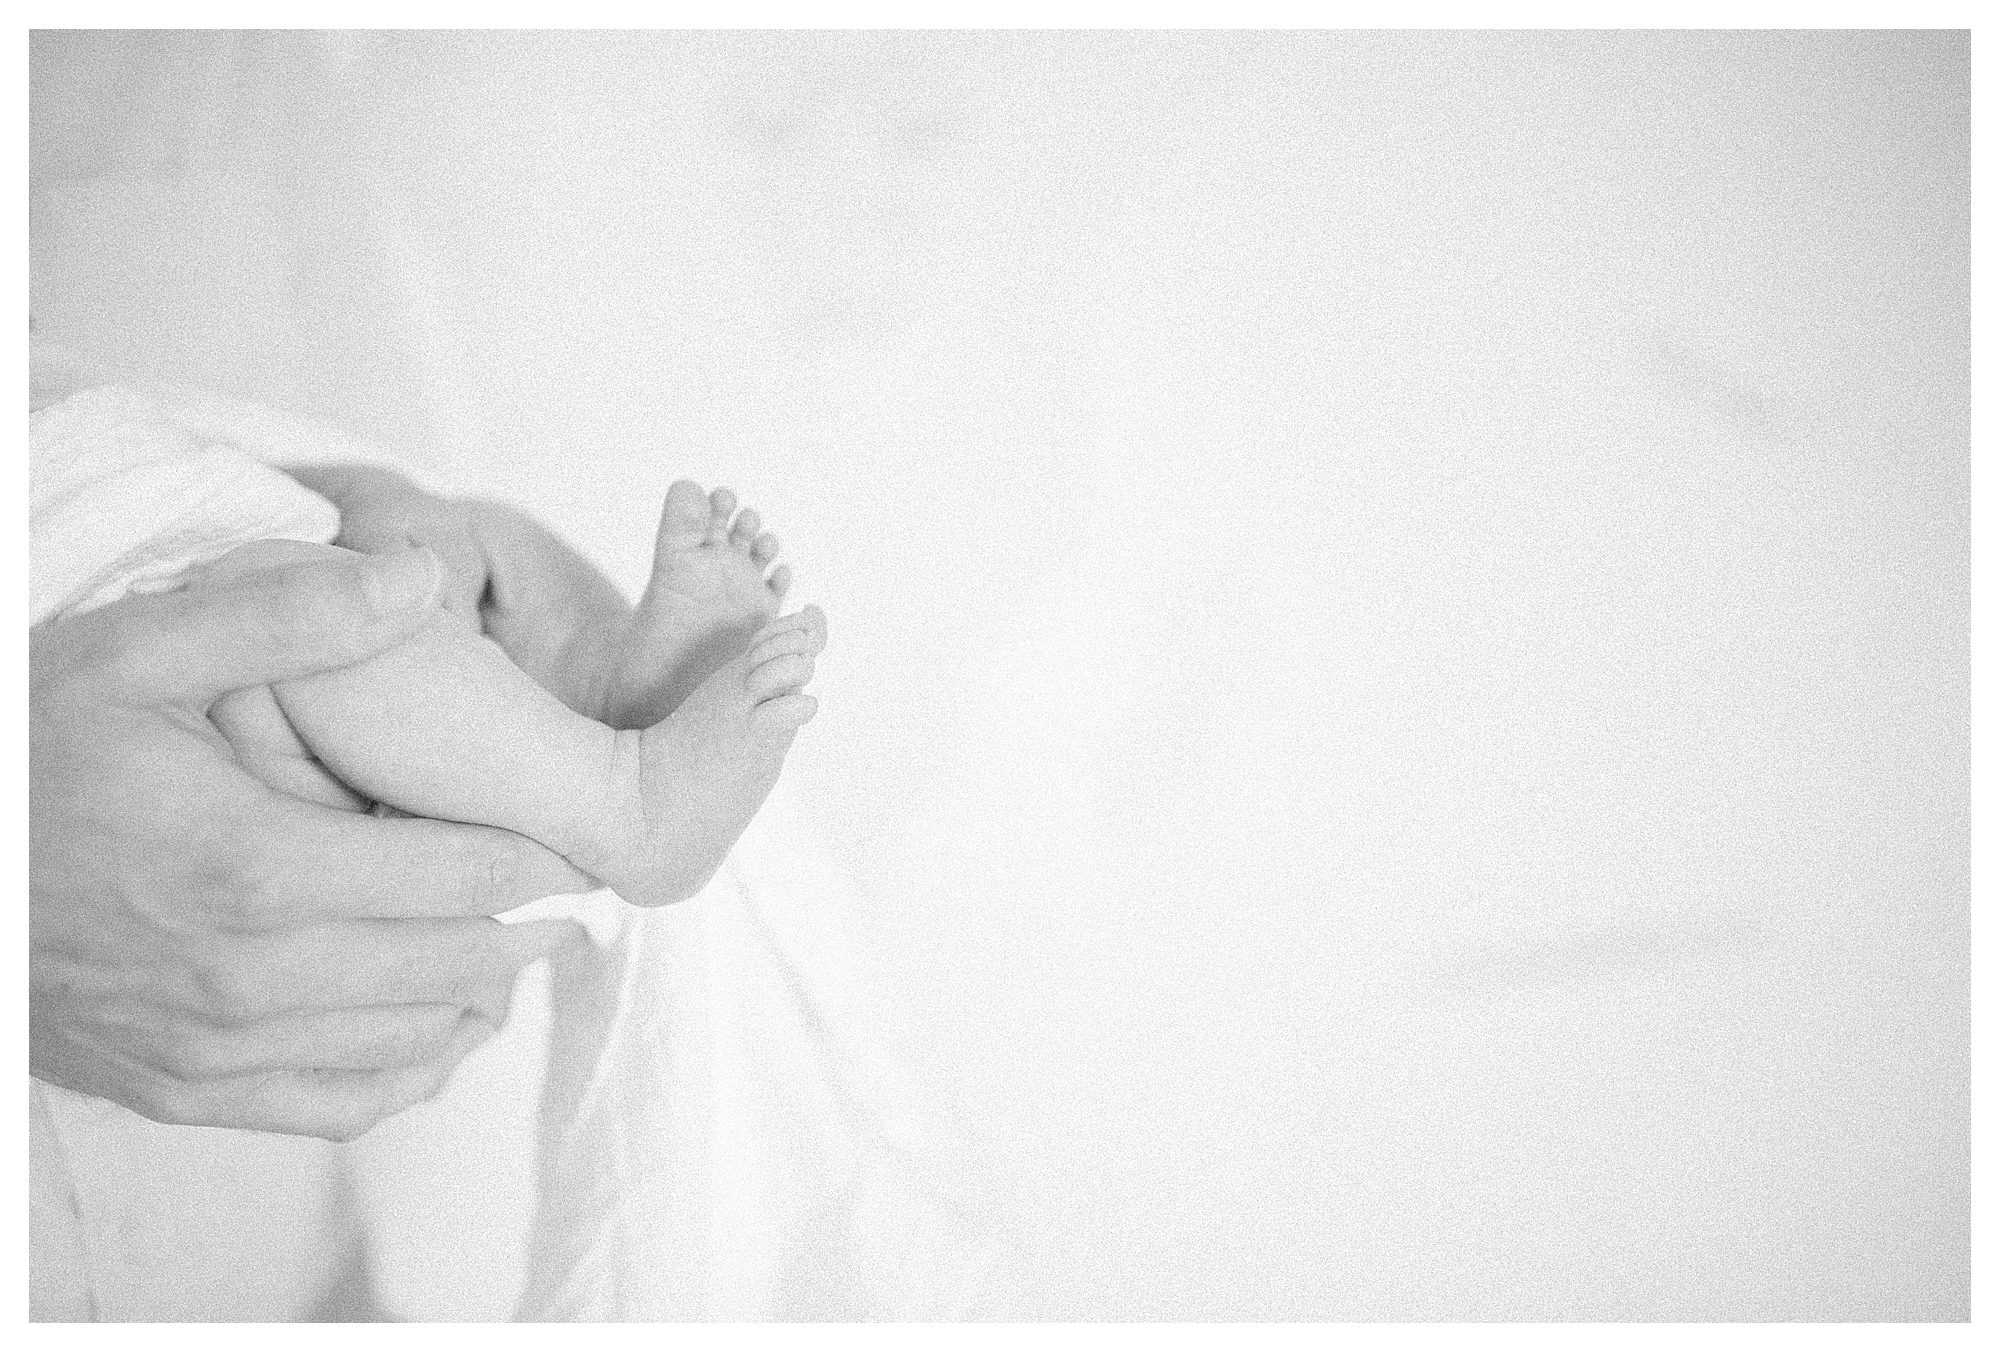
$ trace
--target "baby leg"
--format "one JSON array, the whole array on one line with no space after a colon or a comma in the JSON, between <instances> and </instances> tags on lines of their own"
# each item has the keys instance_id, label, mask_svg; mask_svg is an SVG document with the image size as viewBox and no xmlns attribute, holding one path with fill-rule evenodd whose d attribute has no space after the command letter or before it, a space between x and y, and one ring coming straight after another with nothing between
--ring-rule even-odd
<instances>
[{"instance_id":1,"label":"baby leg","mask_svg":"<svg viewBox=\"0 0 2000 1352\"><path fill-rule=\"evenodd\" d=\"M606 824L623 816L613 794L614 737L611 729L571 711L508 660L502 651L455 615L441 614L409 640L367 662L274 686L277 701L307 747L345 784L370 798L415 815L498 826L528 836L571 858L595 850Z\"/></svg>"},{"instance_id":2,"label":"baby leg","mask_svg":"<svg viewBox=\"0 0 2000 1352\"><path fill-rule=\"evenodd\" d=\"M308 746L346 783L371 797L416 814L497 825L540 840L639 905L663 904L691 897L708 882L774 785L795 734L817 709L803 690L824 641L824 618L815 607L767 625L744 652L711 675L666 719L644 730L616 731L574 713L515 668L498 648L450 616L442 616L408 642L364 664L276 686L279 701Z\"/></svg>"},{"instance_id":3,"label":"baby leg","mask_svg":"<svg viewBox=\"0 0 2000 1352\"><path fill-rule=\"evenodd\" d=\"M457 616L442 614L404 644L360 664L275 686L277 703L304 746L345 784L368 797L414 814L504 827L538 840L641 904L657 904L692 896L712 875L775 781L793 736L815 709L801 690L824 639L824 620L815 609L775 621L689 695L673 715L648 729L620 732L570 711Z\"/></svg>"}]
</instances>

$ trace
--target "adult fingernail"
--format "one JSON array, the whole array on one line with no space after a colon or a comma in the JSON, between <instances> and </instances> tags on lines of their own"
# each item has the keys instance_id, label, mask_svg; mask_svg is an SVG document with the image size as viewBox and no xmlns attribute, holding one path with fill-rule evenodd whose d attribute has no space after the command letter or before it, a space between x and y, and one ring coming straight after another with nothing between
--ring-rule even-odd
<instances>
[{"instance_id":1,"label":"adult fingernail","mask_svg":"<svg viewBox=\"0 0 2000 1352\"><path fill-rule=\"evenodd\" d=\"M375 603L382 613L393 613L429 605L437 598L442 578L441 563L433 552L423 546L415 546L403 552L386 557L377 564L372 586Z\"/></svg>"}]
</instances>

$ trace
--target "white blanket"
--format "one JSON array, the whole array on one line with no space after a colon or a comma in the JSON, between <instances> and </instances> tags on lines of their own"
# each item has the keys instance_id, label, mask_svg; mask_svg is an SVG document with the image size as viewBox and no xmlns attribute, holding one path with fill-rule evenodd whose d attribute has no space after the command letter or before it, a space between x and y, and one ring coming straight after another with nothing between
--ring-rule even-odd
<instances>
[{"instance_id":1,"label":"white blanket","mask_svg":"<svg viewBox=\"0 0 2000 1352\"><path fill-rule=\"evenodd\" d=\"M950 1143L886 1038L893 1019L859 975L843 937L852 903L842 878L774 799L700 898L667 910L638 911L605 894L543 901L512 915L573 914L594 937L558 959L537 1218L522 1319L976 1318L1000 1248L934 1184L955 1174ZM335 1148L313 1141L155 1124L103 1101L33 1083L35 1317L122 1319L292 1319L312 1317L349 1245ZM307 423L184 389L116 387L87 390L31 416L32 621L114 599L131 588L168 585L178 571L255 538L331 539L338 523L331 507L258 459L353 454L353 444Z\"/></svg>"}]
</instances>

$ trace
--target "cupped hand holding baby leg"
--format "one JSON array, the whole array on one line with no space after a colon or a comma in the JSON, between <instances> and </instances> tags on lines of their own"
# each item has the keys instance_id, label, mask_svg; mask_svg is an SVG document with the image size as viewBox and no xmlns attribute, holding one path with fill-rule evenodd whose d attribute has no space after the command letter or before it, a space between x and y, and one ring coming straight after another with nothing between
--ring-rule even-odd
<instances>
[{"instance_id":1,"label":"cupped hand holding baby leg","mask_svg":"<svg viewBox=\"0 0 2000 1352\"><path fill-rule=\"evenodd\" d=\"M594 571L523 515L478 503L455 510L383 471L308 476L343 508L342 544L385 545L455 533L444 553L471 561L462 595L475 597L484 634L475 634L461 605L392 650L348 669L277 685L266 708L244 694L245 716L219 709L216 718L239 748L283 746L285 729L296 730L289 756L265 756L267 782L293 784L275 771L319 762L324 790L357 792L415 815L502 825L548 844L635 903L657 905L691 897L706 884L772 788L795 733L816 711L804 689L826 636L818 608L776 619L789 572L773 563L778 544L726 489L707 494L684 480L666 494L650 585L636 610L626 609ZM269 542L239 550L222 570L266 567L300 546Z\"/></svg>"},{"instance_id":2,"label":"cupped hand holding baby leg","mask_svg":"<svg viewBox=\"0 0 2000 1352\"><path fill-rule=\"evenodd\" d=\"M278 794L244 770L206 715L222 693L344 667L397 645L437 615L438 562L427 550L370 559L330 547L220 584L137 598L31 630L31 1071L42 1079L114 1100L153 1119L349 1139L438 1089L458 1060L502 1022L517 970L581 933L566 921L503 925L485 917L586 881L558 855L504 830L417 819L384 820Z\"/></svg>"}]
</instances>

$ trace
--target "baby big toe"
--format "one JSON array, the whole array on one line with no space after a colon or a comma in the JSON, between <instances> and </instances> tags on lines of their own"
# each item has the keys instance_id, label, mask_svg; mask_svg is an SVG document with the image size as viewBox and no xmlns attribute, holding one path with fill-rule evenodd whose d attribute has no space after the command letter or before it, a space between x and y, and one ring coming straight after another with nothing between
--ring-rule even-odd
<instances>
[{"instance_id":1,"label":"baby big toe","mask_svg":"<svg viewBox=\"0 0 2000 1352\"><path fill-rule=\"evenodd\" d=\"M670 487L663 505L657 539L657 554L661 556L694 548L705 542L710 524L710 505L707 495L693 482L681 479Z\"/></svg>"},{"instance_id":2,"label":"baby big toe","mask_svg":"<svg viewBox=\"0 0 2000 1352\"><path fill-rule=\"evenodd\" d=\"M737 502L735 494L727 488L719 487L710 494L711 516L709 534L711 540L719 541L727 537L729 522L736 512Z\"/></svg>"}]
</instances>

